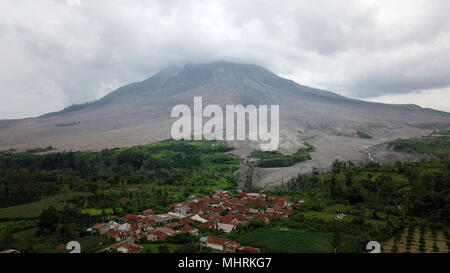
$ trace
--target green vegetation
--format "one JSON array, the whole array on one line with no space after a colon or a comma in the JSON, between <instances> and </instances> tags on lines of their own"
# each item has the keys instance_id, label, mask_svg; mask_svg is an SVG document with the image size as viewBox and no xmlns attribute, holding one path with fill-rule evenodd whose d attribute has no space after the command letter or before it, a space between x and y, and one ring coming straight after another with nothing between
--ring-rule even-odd
<instances>
[{"instance_id":1,"label":"green vegetation","mask_svg":"<svg viewBox=\"0 0 450 273\"><path fill-rule=\"evenodd\" d=\"M86 214L88 214L92 216L105 215L111 215L122 212L122 208L109 208L101 209L91 208L81 209L81 213Z\"/></svg>"},{"instance_id":2,"label":"green vegetation","mask_svg":"<svg viewBox=\"0 0 450 273\"><path fill-rule=\"evenodd\" d=\"M359 131L357 131L357 135L359 138L366 139L373 139L373 137L363 132Z\"/></svg>"},{"instance_id":3,"label":"green vegetation","mask_svg":"<svg viewBox=\"0 0 450 273\"><path fill-rule=\"evenodd\" d=\"M162 244L164 243L152 244L147 243L145 244L141 244L142 248L143 246L142 252L147 253L151 252L152 253L160 253L160 249L163 250L161 253L170 253L174 252L182 247L182 245L174 244ZM164 246L166 247L161 247Z\"/></svg>"},{"instance_id":4,"label":"green vegetation","mask_svg":"<svg viewBox=\"0 0 450 273\"><path fill-rule=\"evenodd\" d=\"M63 202L67 201L85 208L96 208L100 209L116 207L120 207L119 198L126 195L130 200L127 207L133 206L132 209L141 210L149 206L156 208L164 208L170 203L180 201L186 196L193 193L206 193L218 188L231 190L235 188L238 178L233 172L239 168L239 158L226 153L232 149L218 142L210 141L181 141L167 140L155 144L119 149L106 149L99 152L67 152L38 155L27 152L23 153L0 153L0 207L9 207L41 200L51 201L54 196L62 196ZM27 212L19 208L24 217L38 216L34 213ZM140 193L134 192L128 188L139 189ZM0 210L0 218L5 217ZM12 216L17 217L18 213ZM35 211L40 209L31 209Z\"/></svg>"},{"instance_id":5,"label":"green vegetation","mask_svg":"<svg viewBox=\"0 0 450 273\"><path fill-rule=\"evenodd\" d=\"M9 207L0 208L0 218L20 218L18 217L27 218L36 218L41 214L43 210L47 209L49 206L53 206L59 209L63 208L63 197L59 195L54 196L37 201L32 202Z\"/></svg>"},{"instance_id":6,"label":"green vegetation","mask_svg":"<svg viewBox=\"0 0 450 273\"><path fill-rule=\"evenodd\" d=\"M446 130L433 133L429 136L419 138L407 139L399 139L394 141L390 143L394 150L404 152L410 153L425 154L432 154L436 156L441 160L450 161L450 136L448 132L450 130Z\"/></svg>"},{"instance_id":7,"label":"green vegetation","mask_svg":"<svg viewBox=\"0 0 450 273\"><path fill-rule=\"evenodd\" d=\"M280 167L287 167L295 165L297 163L311 159L309 152L313 151L313 147L307 144L307 148L301 148L295 153L291 155L284 155L277 151L266 151L256 150L251 153L250 158L254 158L258 159L256 163L257 167L265 168Z\"/></svg>"},{"instance_id":8,"label":"green vegetation","mask_svg":"<svg viewBox=\"0 0 450 273\"><path fill-rule=\"evenodd\" d=\"M262 228L264 229L257 229L244 234L237 239L242 245L251 245L259 248L264 252L300 253L325 253L334 252L333 241L333 233L322 233L293 230L276 230ZM359 251L358 242L353 236L345 235L339 242L338 252L350 252Z\"/></svg>"},{"instance_id":9,"label":"green vegetation","mask_svg":"<svg viewBox=\"0 0 450 273\"><path fill-rule=\"evenodd\" d=\"M33 154L36 153L41 153L51 151L55 149L51 146L49 146L45 148L37 148L26 150L25 153Z\"/></svg>"},{"instance_id":10,"label":"green vegetation","mask_svg":"<svg viewBox=\"0 0 450 273\"><path fill-rule=\"evenodd\" d=\"M0 224L0 232L15 232L33 227L37 225L38 221L35 219L17 219L19 220L1 221Z\"/></svg>"}]
</instances>

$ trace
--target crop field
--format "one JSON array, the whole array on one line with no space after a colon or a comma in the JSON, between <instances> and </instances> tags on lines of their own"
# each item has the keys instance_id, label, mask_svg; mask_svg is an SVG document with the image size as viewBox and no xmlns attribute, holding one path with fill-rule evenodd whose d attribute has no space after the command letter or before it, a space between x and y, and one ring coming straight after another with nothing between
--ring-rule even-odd
<instances>
[{"instance_id":1,"label":"crop field","mask_svg":"<svg viewBox=\"0 0 450 273\"><path fill-rule=\"evenodd\" d=\"M261 248L262 252L276 253L280 252L285 253L327 253L334 252L332 244L333 234L327 233L321 233L293 230L257 229L240 236L237 240L243 245L250 245ZM344 236L341 245L342 250L347 252L354 248L356 243L353 237L349 236Z\"/></svg>"},{"instance_id":2,"label":"crop field","mask_svg":"<svg viewBox=\"0 0 450 273\"><path fill-rule=\"evenodd\" d=\"M426 228L421 227L417 227L411 228L412 227L405 229L398 235L382 245L383 252L386 253L450 253L450 238L448 230L441 230L437 231Z\"/></svg>"}]
</instances>

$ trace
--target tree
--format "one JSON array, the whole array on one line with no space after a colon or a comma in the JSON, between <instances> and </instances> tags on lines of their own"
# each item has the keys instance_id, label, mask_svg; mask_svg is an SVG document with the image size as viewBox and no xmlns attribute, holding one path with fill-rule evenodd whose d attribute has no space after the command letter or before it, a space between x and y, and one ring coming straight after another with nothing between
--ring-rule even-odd
<instances>
[{"instance_id":1,"label":"tree","mask_svg":"<svg viewBox=\"0 0 450 273\"><path fill-rule=\"evenodd\" d=\"M59 218L58 216L58 212L56 210L53 206L49 206L49 208L43 211L40 216L39 219L39 230L45 233L45 232L50 231L48 232L52 233L56 230Z\"/></svg>"},{"instance_id":2,"label":"tree","mask_svg":"<svg viewBox=\"0 0 450 273\"><path fill-rule=\"evenodd\" d=\"M10 247L14 240L13 236L8 232L0 232L0 250L10 248Z\"/></svg>"},{"instance_id":3,"label":"tree","mask_svg":"<svg viewBox=\"0 0 450 273\"><path fill-rule=\"evenodd\" d=\"M337 231L335 231L333 235L332 243L333 249L334 247L334 251L336 254L339 250L340 245L342 240L342 236L341 232Z\"/></svg>"},{"instance_id":4,"label":"tree","mask_svg":"<svg viewBox=\"0 0 450 273\"><path fill-rule=\"evenodd\" d=\"M245 164L247 166L246 175L246 180L244 186L244 192L251 192L253 187L254 169L255 171L256 164L250 160L248 159Z\"/></svg>"},{"instance_id":5,"label":"tree","mask_svg":"<svg viewBox=\"0 0 450 273\"><path fill-rule=\"evenodd\" d=\"M169 253L169 249L167 245L163 244L158 247L158 252L161 253Z\"/></svg>"}]
</instances>

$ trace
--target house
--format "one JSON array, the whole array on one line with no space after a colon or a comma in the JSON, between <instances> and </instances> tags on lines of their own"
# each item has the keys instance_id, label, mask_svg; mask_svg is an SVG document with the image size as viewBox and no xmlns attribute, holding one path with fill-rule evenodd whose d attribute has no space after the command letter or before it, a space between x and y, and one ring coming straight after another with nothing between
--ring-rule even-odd
<instances>
[{"instance_id":1,"label":"house","mask_svg":"<svg viewBox=\"0 0 450 273\"><path fill-rule=\"evenodd\" d=\"M269 202L270 200L273 207L281 208L285 208L289 209L292 207L293 203L292 199L284 197L269 197Z\"/></svg>"},{"instance_id":2,"label":"house","mask_svg":"<svg viewBox=\"0 0 450 273\"><path fill-rule=\"evenodd\" d=\"M173 236L177 234L177 232L169 228L163 227L159 227L161 228L156 228L155 231L158 231L163 233L169 236Z\"/></svg>"},{"instance_id":3,"label":"house","mask_svg":"<svg viewBox=\"0 0 450 273\"><path fill-rule=\"evenodd\" d=\"M142 247L136 244L132 243L120 243L114 246L113 247L117 249L118 252L125 253L137 253L141 252L142 248Z\"/></svg>"},{"instance_id":4,"label":"house","mask_svg":"<svg viewBox=\"0 0 450 273\"><path fill-rule=\"evenodd\" d=\"M109 233L109 237L113 238L116 241L121 241L127 239L129 235L126 233L122 231L115 230L110 232Z\"/></svg>"},{"instance_id":5,"label":"house","mask_svg":"<svg viewBox=\"0 0 450 273\"><path fill-rule=\"evenodd\" d=\"M118 227L121 225L114 221L109 221L107 224L109 231L115 230L119 228Z\"/></svg>"},{"instance_id":6,"label":"house","mask_svg":"<svg viewBox=\"0 0 450 273\"><path fill-rule=\"evenodd\" d=\"M236 225L231 224L219 223L217 224L217 228L218 230L222 230L226 233L228 233L235 229Z\"/></svg>"},{"instance_id":7,"label":"house","mask_svg":"<svg viewBox=\"0 0 450 273\"><path fill-rule=\"evenodd\" d=\"M146 217L142 219L142 223L147 225L150 226L155 225L156 223L153 219Z\"/></svg>"},{"instance_id":8,"label":"house","mask_svg":"<svg viewBox=\"0 0 450 273\"><path fill-rule=\"evenodd\" d=\"M165 227L170 229L174 229L181 225L180 222L173 222L171 223L170 223L166 225L165 226Z\"/></svg>"},{"instance_id":9,"label":"house","mask_svg":"<svg viewBox=\"0 0 450 273\"><path fill-rule=\"evenodd\" d=\"M97 223L91 227L91 231L96 233L103 234L104 234L110 231L108 224L104 223Z\"/></svg>"},{"instance_id":10,"label":"house","mask_svg":"<svg viewBox=\"0 0 450 273\"><path fill-rule=\"evenodd\" d=\"M176 217L172 215L168 214L160 214L156 215L151 215L147 217L151 219L157 224L166 224L176 219Z\"/></svg>"},{"instance_id":11,"label":"house","mask_svg":"<svg viewBox=\"0 0 450 273\"><path fill-rule=\"evenodd\" d=\"M195 221L202 222L200 223L204 223L208 222L208 219L203 218L203 217L197 214L189 218Z\"/></svg>"},{"instance_id":12,"label":"house","mask_svg":"<svg viewBox=\"0 0 450 273\"><path fill-rule=\"evenodd\" d=\"M258 211L260 210L251 208L250 210L249 208L249 214L252 215L256 215L260 212Z\"/></svg>"},{"instance_id":13,"label":"house","mask_svg":"<svg viewBox=\"0 0 450 273\"><path fill-rule=\"evenodd\" d=\"M266 214L269 215L273 215L275 213L275 209L271 208L266 208Z\"/></svg>"},{"instance_id":14,"label":"house","mask_svg":"<svg viewBox=\"0 0 450 273\"><path fill-rule=\"evenodd\" d=\"M188 224L185 225L181 228L178 230L178 232L183 233L188 233L195 236L198 235L198 229L193 228L193 227Z\"/></svg>"},{"instance_id":15,"label":"house","mask_svg":"<svg viewBox=\"0 0 450 273\"><path fill-rule=\"evenodd\" d=\"M231 252L236 252L237 249L241 248L241 247L240 243L239 243L232 241L227 241L224 245L224 251Z\"/></svg>"},{"instance_id":16,"label":"house","mask_svg":"<svg viewBox=\"0 0 450 273\"><path fill-rule=\"evenodd\" d=\"M212 222L206 222L201 224L198 226L211 229L215 229L216 228L216 224L215 224Z\"/></svg>"},{"instance_id":17,"label":"house","mask_svg":"<svg viewBox=\"0 0 450 273\"><path fill-rule=\"evenodd\" d=\"M201 242L202 246L208 247L217 250L222 251L224 250L224 246L227 241L226 239L210 236L206 236L208 237L203 237L201 238Z\"/></svg>"},{"instance_id":18,"label":"house","mask_svg":"<svg viewBox=\"0 0 450 273\"><path fill-rule=\"evenodd\" d=\"M137 215L135 214L128 214L124 216L119 219L120 221L125 222L132 222L137 223L140 219L141 218Z\"/></svg>"},{"instance_id":19,"label":"house","mask_svg":"<svg viewBox=\"0 0 450 273\"><path fill-rule=\"evenodd\" d=\"M185 216L188 214L191 209L190 207L185 205L180 205L180 204L175 207L174 212Z\"/></svg>"},{"instance_id":20,"label":"house","mask_svg":"<svg viewBox=\"0 0 450 273\"><path fill-rule=\"evenodd\" d=\"M66 249L66 244L62 243L58 244L60 245L57 245L55 249L57 250Z\"/></svg>"},{"instance_id":21,"label":"house","mask_svg":"<svg viewBox=\"0 0 450 273\"><path fill-rule=\"evenodd\" d=\"M126 232L132 231L132 225L128 223L123 223L125 224L120 225L117 230L119 231Z\"/></svg>"},{"instance_id":22,"label":"house","mask_svg":"<svg viewBox=\"0 0 450 273\"><path fill-rule=\"evenodd\" d=\"M128 198L127 197L124 197L120 198L120 203L123 204L127 202L128 200Z\"/></svg>"},{"instance_id":23,"label":"house","mask_svg":"<svg viewBox=\"0 0 450 273\"><path fill-rule=\"evenodd\" d=\"M260 198L258 197L262 196L261 194L257 193L248 193L247 196L248 198L255 199Z\"/></svg>"},{"instance_id":24,"label":"house","mask_svg":"<svg viewBox=\"0 0 450 273\"><path fill-rule=\"evenodd\" d=\"M147 240L152 241L164 240L168 237L169 237L168 235L162 232L158 231L153 231L147 235Z\"/></svg>"},{"instance_id":25,"label":"house","mask_svg":"<svg viewBox=\"0 0 450 273\"><path fill-rule=\"evenodd\" d=\"M143 213L144 215L148 216L149 215L153 215L154 213L155 212L151 209L146 209L148 210L144 210Z\"/></svg>"},{"instance_id":26,"label":"house","mask_svg":"<svg viewBox=\"0 0 450 273\"><path fill-rule=\"evenodd\" d=\"M217 250L221 251L234 252L244 252L255 253L260 252L259 248L249 247L250 246L245 247L241 246L239 242L229 241L225 239L211 236L206 236L208 237L202 237L200 240L202 246L211 248Z\"/></svg>"},{"instance_id":27,"label":"house","mask_svg":"<svg viewBox=\"0 0 450 273\"><path fill-rule=\"evenodd\" d=\"M237 225L242 223L246 223L248 220L246 216L241 214L232 213L228 213L219 220L220 223L231 224Z\"/></svg>"},{"instance_id":28,"label":"house","mask_svg":"<svg viewBox=\"0 0 450 273\"><path fill-rule=\"evenodd\" d=\"M194 222L194 220L189 217L184 217L186 218L181 219L178 223L182 225L188 224L192 222Z\"/></svg>"},{"instance_id":29,"label":"house","mask_svg":"<svg viewBox=\"0 0 450 273\"><path fill-rule=\"evenodd\" d=\"M14 254L21 253L21 252L15 249L8 249L6 250L0 251L1 254Z\"/></svg>"},{"instance_id":30,"label":"house","mask_svg":"<svg viewBox=\"0 0 450 273\"><path fill-rule=\"evenodd\" d=\"M248 246L246 247L245 247L238 249L238 252L256 253L259 253L260 251L260 249L258 248Z\"/></svg>"},{"instance_id":31,"label":"house","mask_svg":"<svg viewBox=\"0 0 450 273\"><path fill-rule=\"evenodd\" d=\"M248 202L247 200L243 200L235 198L231 199L226 202L230 205L239 206L245 206Z\"/></svg>"}]
</instances>

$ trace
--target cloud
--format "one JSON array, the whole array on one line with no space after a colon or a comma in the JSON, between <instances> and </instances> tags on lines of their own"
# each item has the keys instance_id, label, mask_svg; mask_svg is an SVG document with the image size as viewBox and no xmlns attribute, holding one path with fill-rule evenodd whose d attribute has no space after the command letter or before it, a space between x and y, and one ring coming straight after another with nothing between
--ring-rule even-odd
<instances>
[{"instance_id":1,"label":"cloud","mask_svg":"<svg viewBox=\"0 0 450 273\"><path fill-rule=\"evenodd\" d=\"M146 78L171 64L225 60L260 64L275 72L303 84L322 88L355 98L388 97L393 94L427 94L428 90L446 90L450 85L450 23L448 13L450 2L445 0L379 1L359 0L337 1L241 1L233 0L211 1L153 1L135 0L131 1L107 0L90 1L74 0L2 1L0 15L0 118L14 118L38 115L77 103L94 100L122 85Z\"/></svg>"}]
</instances>

